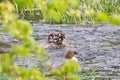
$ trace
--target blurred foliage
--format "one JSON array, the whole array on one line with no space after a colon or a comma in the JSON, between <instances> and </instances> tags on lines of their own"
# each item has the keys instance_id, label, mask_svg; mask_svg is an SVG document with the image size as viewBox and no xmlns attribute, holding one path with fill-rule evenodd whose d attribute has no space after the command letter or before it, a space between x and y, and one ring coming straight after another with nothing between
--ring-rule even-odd
<instances>
[{"instance_id":1,"label":"blurred foliage","mask_svg":"<svg viewBox=\"0 0 120 80\"><path fill-rule=\"evenodd\" d=\"M52 23L73 23L90 22L105 22L119 25L120 21L119 22L120 18L118 16L118 18L113 15L120 15L120 9L119 4L120 6L120 0L73 0L75 1L71 0L30 0L27 2L27 0L12 0L16 8L15 10L18 12L20 18L23 18L32 21ZM26 2L28 3L26 4L21 4L24 3ZM117 20L117 24L116 22Z\"/></svg>"},{"instance_id":2,"label":"blurred foliage","mask_svg":"<svg viewBox=\"0 0 120 80\"><path fill-rule=\"evenodd\" d=\"M16 2L13 6L13 2L3 1L5 2L0 2L0 24L4 25L0 31L5 32L9 32L11 37L13 38L17 38L18 39L20 43L13 44L11 47L10 53L2 54L0 56L0 80L51 80L51 78L46 77L44 66L43 69L41 66L41 70L39 70L35 68L23 68L16 65L14 63L16 60L16 58L14 57L25 56L32 54L37 57L42 59L47 57L45 53L46 53L46 50L43 48L37 45L33 37L31 36L33 31L32 30L30 23L25 20L21 19L18 19L18 16L15 11L16 4L17 4L18 12L20 11L18 10L31 9L31 10L33 9L33 5L32 0L13 0ZM65 65L61 66L61 69L59 70L60 69L56 70L61 73L61 74L61 77L63 77L67 75L69 76L71 80L80 80L78 75L74 74L75 72L79 71L80 67L78 63L71 61L67 61ZM56 3L60 3L55 1L54 6L51 6L54 4L50 2L48 3L47 4L51 10L50 10L45 14L47 15L52 14L56 14L54 15L59 17L60 17L60 18L57 18L53 16L52 19L55 19L56 22L56 20L59 22L61 18L61 17L59 15L56 11L57 10L52 10L59 5L55 5ZM69 4L71 5L76 8L77 8L76 4L78 3L72 3L74 4ZM57 76L57 74L56 72L55 75L53 71L52 75L53 73L54 75L52 76ZM59 4L61 5L65 5L64 1L63 4ZM64 10L61 9L59 10L64 12ZM42 65L46 62L44 62L39 65ZM46 19L48 18L49 20L49 17L45 17ZM64 74L63 75L62 73L66 73ZM36 5L39 6L41 6L40 5ZM63 71L61 72L60 70L61 70ZM37 4L37 2L35 3ZM34 66L36 66L35 64ZM56 80L58 80L57 78ZM53 1L54 3L54 0ZM44 5L44 2L43 3ZM43 10L44 12L44 9ZM49 14L48 13L49 11ZM51 16L50 17L51 19Z\"/></svg>"},{"instance_id":3,"label":"blurred foliage","mask_svg":"<svg viewBox=\"0 0 120 80\"><path fill-rule=\"evenodd\" d=\"M0 55L0 65L1 63L0 69L0 73L1 75L5 74L14 80L26 80L30 79L35 80L43 80L47 79L41 76L39 71L34 69L33 70L29 69L21 69L20 67L13 65L13 64L15 60L14 61L14 56L25 56L31 54L29 53L34 53L34 55L41 58L46 57L45 50L45 49L41 47L36 44L34 39L31 37L32 31L33 33L30 23L27 22L27 21L20 19L18 19L18 16L14 13L15 7L14 9L14 5L9 2L2 2L4 3L0 3L0 19L1 17L0 22L0 24L4 24L2 25L4 26L1 31L6 32L10 31L9 32L12 38L16 38L22 43L19 43L12 45L10 53L6 54L4 54ZM31 8L30 6L27 8Z\"/></svg>"},{"instance_id":4,"label":"blurred foliage","mask_svg":"<svg viewBox=\"0 0 120 80\"><path fill-rule=\"evenodd\" d=\"M120 25L120 14L118 15L115 14L110 17L110 22L115 25Z\"/></svg>"},{"instance_id":5,"label":"blurred foliage","mask_svg":"<svg viewBox=\"0 0 120 80\"><path fill-rule=\"evenodd\" d=\"M57 69L53 69L52 71L55 77L60 80L67 80L64 78L67 78L69 80L81 80L81 79L78 74L80 71L80 66L76 61L72 60L65 60L60 68ZM64 76L63 77L63 75L64 75Z\"/></svg>"},{"instance_id":6,"label":"blurred foliage","mask_svg":"<svg viewBox=\"0 0 120 80\"><path fill-rule=\"evenodd\" d=\"M15 60L14 59L15 56L25 56L31 54L31 53L40 58L46 58L45 49L37 45L35 41L31 36L32 32L33 32L30 23L22 19L32 20L32 19L44 21L48 23L76 23L89 21L94 22L94 21L99 22L109 22L115 25L120 25L120 10L119 3L120 5L120 0L72 0L9 0L3 0L3 2L0 2L0 24L3 24L3 28L0 31L7 32L9 32L12 38L16 38L21 42L14 45L12 45L11 50L9 54L4 54L0 55L0 79L3 80L11 79L12 80L52 80L49 78L45 77L45 74L43 77L43 70L42 72L36 69L32 69L28 68L27 69L21 68L20 67L13 64ZM68 78L71 80L81 80L77 74L80 69L80 66L76 62L69 60L68 60L60 67L62 68L52 70L52 72L56 78L56 80Z\"/></svg>"}]
</instances>

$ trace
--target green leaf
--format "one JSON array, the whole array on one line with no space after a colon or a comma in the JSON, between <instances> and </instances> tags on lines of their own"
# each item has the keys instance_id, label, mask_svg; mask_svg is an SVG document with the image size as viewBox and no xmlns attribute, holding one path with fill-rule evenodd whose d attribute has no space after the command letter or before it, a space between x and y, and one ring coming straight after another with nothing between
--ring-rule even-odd
<instances>
[{"instance_id":1,"label":"green leaf","mask_svg":"<svg viewBox=\"0 0 120 80\"><path fill-rule=\"evenodd\" d=\"M11 50L11 53L15 55L21 56L25 56L29 54L30 54L30 52L29 48L21 45L14 45Z\"/></svg>"},{"instance_id":2,"label":"green leaf","mask_svg":"<svg viewBox=\"0 0 120 80\"><path fill-rule=\"evenodd\" d=\"M5 33L9 31L9 28L6 26L4 26L1 30L0 28L0 32L5 32Z\"/></svg>"},{"instance_id":3,"label":"green leaf","mask_svg":"<svg viewBox=\"0 0 120 80\"><path fill-rule=\"evenodd\" d=\"M110 17L110 22L115 25L120 25L120 15L117 15L115 14Z\"/></svg>"},{"instance_id":4,"label":"green leaf","mask_svg":"<svg viewBox=\"0 0 120 80\"><path fill-rule=\"evenodd\" d=\"M47 58L46 57L46 52L45 48L41 47L36 45L34 48L36 58L37 57Z\"/></svg>"},{"instance_id":5,"label":"green leaf","mask_svg":"<svg viewBox=\"0 0 120 80\"><path fill-rule=\"evenodd\" d=\"M14 2L15 3L16 3L19 10L28 9L33 9L34 5L32 0L13 0Z\"/></svg>"},{"instance_id":6,"label":"green leaf","mask_svg":"<svg viewBox=\"0 0 120 80\"><path fill-rule=\"evenodd\" d=\"M68 76L70 76L70 78L68 79L73 80L83 80L77 75L72 74Z\"/></svg>"},{"instance_id":7,"label":"green leaf","mask_svg":"<svg viewBox=\"0 0 120 80\"><path fill-rule=\"evenodd\" d=\"M62 74L59 70L55 69L53 69L52 72L55 76L61 77L62 75Z\"/></svg>"},{"instance_id":8,"label":"green leaf","mask_svg":"<svg viewBox=\"0 0 120 80\"><path fill-rule=\"evenodd\" d=\"M72 7L77 9L78 8L80 4L79 0L73 0L75 1L71 0L68 0L68 2Z\"/></svg>"},{"instance_id":9,"label":"green leaf","mask_svg":"<svg viewBox=\"0 0 120 80\"><path fill-rule=\"evenodd\" d=\"M2 71L2 66L0 66L0 73L2 73L3 69Z\"/></svg>"},{"instance_id":10,"label":"green leaf","mask_svg":"<svg viewBox=\"0 0 120 80\"><path fill-rule=\"evenodd\" d=\"M56 2L55 6L57 11L59 11L59 14L60 12L62 16L66 11L68 7L68 5L66 1L56 0Z\"/></svg>"},{"instance_id":11,"label":"green leaf","mask_svg":"<svg viewBox=\"0 0 120 80\"><path fill-rule=\"evenodd\" d=\"M28 9L33 9L34 5L33 6L33 1L31 0L26 0L27 5L26 3Z\"/></svg>"},{"instance_id":12,"label":"green leaf","mask_svg":"<svg viewBox=\"0 0 120 80\"><path fill-rule=\"evenodd\" d=\"M95 20L99 22L101 21L105 22L109 22L109 17L107 16L108 15L102 12L99 12L97 13L96 14Z\"/></svg>"},{"instance_id":13,"label":"green leaf","mask_svg":"<svg viewBox=\"0 0 120 80\"><path fill-rule=\"evenodd\" d=\"M12 27L11 25L10 31L11 29L11 35L14 37L16 37L20 39L23 39L31 35L32 33L32 27L31 29L30 23L26 22L28 21L22 20L17 20L15 24L14 23Z\"/></svg>"},{"instance_id":14,"label":"green leaf","mask_svg":"<svg viewBox=\"0 0 120 80\"><path fill-rule=\"evenodd\" d=\"M25 9L25 7L26 3L27 5L26 0L13 0L14 2L15 3L16 3L19 10L21 10Z\"/></svg>"},{"instance_id":15,"label":"green leaf","mask_svg":"<svg viewBox=\"0 0 120 80\"><path fill-rule=\"evenodd\" d=\"M50 20L55 20L58 24L61 20L61 17L58 13L57 11L52 9L53 10L49 10L46 16L47 20L52 21Z\"/></svg>"},{"instance_id":16,"label":"green leaf","mask_svg":"<svg viewBox=\"0 0 120 80\"><path fill-rule=\"evenodd\" d=\"M11 66L11 62L10 55L8 54L4 54L0 56L0 62L2 70L2 72L8 72L8 68Z\"/></svg>"},{"instance_id":17,"label":"green leaf","mask_svg":"<svg viewBox=\"0 0 120 80\"><path fill-rule=\"evenodd\" d=\"M28 69L23 69L21 75L20 76L25 79L30 79L31 75L31 71Z\"/></svg>"},{"instance_id":18,"label":"green leaf","mask_svg":"<svg viewBox=\"0 0 120 80\"><path fill-rule=\"evenodd\" d=\"M57 0L48 0L47 4L47 8L48 10L53 9L55 9L55 5L57 4L55 4Z\"/></svg>"},{"instance_id":19,"label":"green leaf","mask_svg":"<svg viewBox=\"0 0 120 80\"><path fill-rule=\"evenodd\" d=\"M35 38L29 37L27 37L23 39L24 43L24 45L32 50L34 47L35 45L36 47L36 43L34 39Z\"/></svg>"},{"instance_id":20,"label":"green leaf","mask_svg":"<svg viewBox=\"0 0 120 80\"><path fill-rule=\"evenodd\" d=\"M65 62L63 64L62 68L61 68L63 72L67 73L65 74L74 73L75 71L79 72L80 70L80 66L76 61L72 60L65 60Z\"/></svg>"}]
</instances>

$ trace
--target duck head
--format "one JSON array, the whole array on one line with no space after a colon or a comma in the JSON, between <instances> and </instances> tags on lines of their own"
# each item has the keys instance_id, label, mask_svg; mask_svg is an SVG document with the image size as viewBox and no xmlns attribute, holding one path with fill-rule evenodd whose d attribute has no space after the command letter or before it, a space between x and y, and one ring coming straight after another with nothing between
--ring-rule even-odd
<instances>
[{"instance_id":1,"label":"duck head","mask_svg":"<svg viewBox=\"0 0 120 80\"><path fill-rule=\"evenodd\" d=\"M65 39L65 34L61 32L60 31L57 35L59 36L59 38Z\"/></svg>"},{"instance_id":2,"label":"duck head","mask_svg":"<svg viewBox=\"0 0 120 80\"><path fill-rule=\"evenodd\" d=\"M48 41L49 43L53 43L54 34L52 32L48 37Z\"/></svg>"},{"instance_id":3,"label":"duck head","mask_svg":"<svg viewBox=\"0 0 120 80\"><path fill-rule=\"evenodd\" d=\"M78 61L79 60L75 57L79 54L77 52L73 51L68 51L65 57L67 59L71 59L76 61L77 63Z\"/></svg>"}]
</instances>

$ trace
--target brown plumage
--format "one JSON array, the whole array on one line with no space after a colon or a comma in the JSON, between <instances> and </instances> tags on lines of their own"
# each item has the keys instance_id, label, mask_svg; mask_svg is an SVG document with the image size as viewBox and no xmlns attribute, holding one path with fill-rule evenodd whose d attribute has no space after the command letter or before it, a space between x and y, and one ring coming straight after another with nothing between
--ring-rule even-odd
<instances>
[{"instance_id":1,"label":"brown plumage","mask_svg":"<svg viewBox=\"0 0 120 80\"><path fill-rule=\"evenodd\" d=\"M74 56L78 55L78 53L74 51L68 51L65 57L67 59L71 59L76 61L77 62L78 62L77 58ZM66 75L64 79L65 80L70 80Z\"/></svg>"},{"instance_id":2,"label":"brown plumage","mask_svg":"<svg viewBox=\"0 0 120 80\"><path fill-rule=\"evenodd\" d=\"M52 32L48 37L48 41L49 43L53 43L54 35Z\"/></svg>"},{"instance_id":3,"label":"brown plumage","mask_svg":"<svg viewBox=\"0 0 120 80\"><path fill-rule=\"evenodd\" d=\"M76 57L77 54L78 56L78 53L74 51L68 51L65 56L65 59L63 60L70 59L75 60L77 62L78 61ZM63 62L56 62L53 66L52 64L52 68L59 68L64 64L64 60Z\"/></svg>"},{"instance_id":4,"label":"brown plumage","mask_svg":"<svg viewBox=\"0 0 120 80\"><path fill-rule=\"evenodd\" d=\"M61 32L60 32L57 34L59 39L58 40L58 44L62 44L62 43L65 38L65 34L64 34Z\"/></svg>"},{"instance_id":5,"label":"brown plumage","mask_svg":"<svg viewBox=\"0 0 120 80\"><path fill-rule=\"evenodd\" d=\"M69 59L77 61L76 55L78 55L78 53L74 51L68 51L65 56L65 58L63 62L58 62L54 65L52 65L51 69L60 69L62 65L66 64L66 60ZM64 78L63 80L70 80L69 76L63 74Z\"/></svg>"},{"instance_id":6,"label":"brown plumage","mask_svg":"<svg viewBox=\"0 0 120 80\"><path fill-rule=\"evenodd\" d=\"M65 34L64 34L61 32L60 32L57 34L60 38L65 39Z\"/></svg>"},{"instance_id":7,"label":"brown plumage","mask_svg":"<svg viewBox=\"0 0 120 80\"><path fill-rule=\"evenodd\" d=\"M58 32L60 33L54 34L53 33L48 36L48 41L49 43L62 44L62 43L65 38L65 34L62 33L62 32Z\"/></svg>"},{"instance_id":8,"label":"brown plumage","mask_svg":"<svg viewBox=\"0 0 120 80\"><path fill-rule=\"evenodd\" d=\"M68 51L65 57L66 59L70 59L74 56L77 55L77 52L73 51Z\"/></svg>"}]
</instances>

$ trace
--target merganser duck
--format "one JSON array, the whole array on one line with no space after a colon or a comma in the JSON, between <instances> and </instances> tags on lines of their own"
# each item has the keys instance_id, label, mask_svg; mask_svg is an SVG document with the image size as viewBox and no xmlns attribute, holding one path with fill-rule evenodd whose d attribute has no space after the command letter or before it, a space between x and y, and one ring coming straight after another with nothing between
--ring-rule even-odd
<instances>
[{"instance_id":1,"label":"merganser duck","mask_svg":"<svg viewBox=\"0 0 120 80\"><path fill-rule=\"evenodd\" d=\"M60 32L57 34L58 38L58 42L56 43L61 44L62 44L62 43L65 38L65 34L64 34L61 32Z\"/></svg>"},{"instance_id":2,"label":"merganser duck","mask_svg":"<svg viewBox=\"0 0 120 80\"><path fill-rule=\"evenodd\" d=\"M65 56L65 60L64 58L63 62L56 62L53 66L52 64L52 68L60 68L64 63L64 61L69 60L75 60L73 61L78 62L77 55L78 57L78 53L74 51L68 51L66 55Z\"/></svg>"},{"instance_id":3,"label":"merganser duck","mask_svg":"<svg viewBox=\"0 0 120 80\"><path fill-rule=\"evenodd\" d=\"M48 41L49 43L53 43L54 35L52 32L48 37Z\"/></svg>"},{"instance_id":4,"label":"merganser duck","mask_svg":"<svg viewBox=\"0 0 120 80\"><path fill-rule=\"evenodd\" d=\"M63 74L64 78L63 80L70 80L70 76L66 73L66 70L64 71L65 68L71 67L69 68L70 69L70 68L75 68L72 70L74 75L75 73L79 72L78 66L79 64L77 64L78 63L78 60L76 56L79 55L77 52L74 51L68 51L67 54L65 55L65 59L63 60L63 62L59 62L53 67L53 70L57 70L60 71L62 68L63 72L60 73ZM75 60L75 64L74 65L72 65ZM72 63L68 64L69 62L72 62ZM74 73L75 70L75 73ZM79 67L81 67L79 66ZM68 66L69 65L69 66Z\"/></svg>"},{"instance_id":5,"label":"merganser duck","mask_svg":"<svg viewBox=\"0 0 120 80\"><path fill-rule=\"evenodd\" d=\"M70 59L75 61L78 62L78 59L75 57L79 54L77 52L73 51L68 51L65 57L66 59Z\"/></svg>"},{"instance_id":6,"label":"merganser duck","mask_svg":"<svg viewBox=\"0 0 120 80\"><path fill-rule=\"evenodd\" d=\"M49 43L62 44L62 43L65 38L65 34L64 34L61 32L60 32L56 34L51 33L48 37L48 41Z\"/></svg>"}]
</instances>

